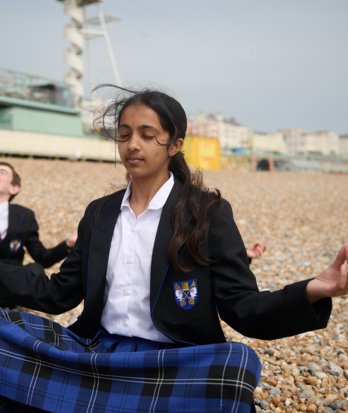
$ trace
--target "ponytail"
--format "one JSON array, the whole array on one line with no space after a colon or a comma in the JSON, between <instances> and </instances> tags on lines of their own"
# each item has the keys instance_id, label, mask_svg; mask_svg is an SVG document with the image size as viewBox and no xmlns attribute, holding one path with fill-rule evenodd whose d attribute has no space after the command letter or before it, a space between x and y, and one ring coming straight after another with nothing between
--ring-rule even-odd
<instances>
[{"instance_id":1,"label":"ponytail","mask_svg":"<svg viewBox=\"0 0 348 413\"><path fill-rule=\"evenodd\" d=\"M210 259L204 255L203 248L203 243L208 234L210 223L211 210L219 202L221 195L218 190L210 191L204 186L203 181L202 172L198 170L191 172L187 164L182 152L179 152L170 160L169 169L173 174L183 185L174 208L172 217L173 235L168 248L168 257L172 265L177 269L188 273L190 269L179 260L180 252L182 252L201 265L207 265L211 263Z\"/></svg>"}]
</instances>

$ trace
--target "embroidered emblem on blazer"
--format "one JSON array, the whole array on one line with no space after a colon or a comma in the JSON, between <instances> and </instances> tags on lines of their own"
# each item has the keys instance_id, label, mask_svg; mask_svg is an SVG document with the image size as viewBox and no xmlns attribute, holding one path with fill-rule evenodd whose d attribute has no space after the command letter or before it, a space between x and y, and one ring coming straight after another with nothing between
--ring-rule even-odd
<instances>
[{"instance_id":1,"label":"embroidered emblem on blazer","mask_svg":"<svg viewBox=\"0 0 348 413\"><path fill-rule=\"evenodd\" d=\"M173 283L175 298L175 300L178 306L185 310L189 310L197 303L198 299L198 287L197 278L192 280L187 280L179 282L175 282Z\"/></svg>"},{"instance_id":2,"label":"embroidered emblem on blazer","mask_svg":"<svg viewBox=\"0 0 348 413\"><path fill-rule=\"evenodd\" d=\"M19 240L15 239L11 241L9 245L9 248L11 252L17 252L21 246L21 240Z\"/></svg>"}]
</instances>

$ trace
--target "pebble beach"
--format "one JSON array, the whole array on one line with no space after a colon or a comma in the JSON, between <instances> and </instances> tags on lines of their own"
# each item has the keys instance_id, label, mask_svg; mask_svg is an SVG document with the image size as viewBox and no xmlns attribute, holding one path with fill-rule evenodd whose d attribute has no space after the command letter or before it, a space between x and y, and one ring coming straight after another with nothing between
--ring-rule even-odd
<instances>
[{"instance_id":1,"label":"pebble beach","mask_svg":"<svg viewBox=\"0 0 348 413\"><path fill-rule=\"evenodd\" d=\"M236 221L246 246L258 241L266 244L267 249L261 258L253 261L251 265L260 289L276 290L287 284L317 275L333 261L342 243L348 240L348 174L336 174L285 172L242 172L241 171L203 171L207 187L220 189L223 197L230 201ZM243 337L223 323L224 332L229 341L243 341L257 352L263 364L261 379L255 393L257 412L286 412L337 413L348 412L348 296L333 299L333 309L328 328L274 341L263 341ZM125 170L120 164L15 158L0 158L13 165L22 177L22 190L13 202L33 209L39 222L41 239L48 248L66 238L75 231L85 209L90 201L125 186ZM79 307L69 312L58 316L44 315L68 326L81 311ZM48 274L55 272L60 268L58 264L48 269ZM30 257L25 257L25 263L31 262Z\"/></svg>"}]
</instances>

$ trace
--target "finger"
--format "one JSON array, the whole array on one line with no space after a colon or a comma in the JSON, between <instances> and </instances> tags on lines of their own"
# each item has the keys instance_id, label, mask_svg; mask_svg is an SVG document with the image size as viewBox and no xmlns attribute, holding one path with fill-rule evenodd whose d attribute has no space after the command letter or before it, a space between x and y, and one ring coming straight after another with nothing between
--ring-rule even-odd
<instances>
[{"instance_id":1,"label":"finger","mask_svg":"<svg viewBox=\"0 0 348 413\"><path fill-rule=\"evenodd\" d=\"M333 264L332 265L335 269L340 270L340 269L342 265L343 264L348 261L348 244L346 244L342 246Z\"/></svg>"},{"instance_id":2,"label":"finger","mask_svg":"<svg viewBox=\"0 0 348 413\"><path fill-rule=\"evenodd\" d=\"M266 250L266 246L264 244L260 243L256 245L258 246L258 247L261 252L264 252Z\"/></svg>"},{"instance_id":3,"label":"finger","mask_svg":"<svg viewBox=\"0 0 348 413\"><path fill-rule=\"evenodd\" d=\"M338 283L339 287L340 288L344 290L348 290L348 274L346 266L346 264L345 263L341 265L340 270L340 275Z\"/></svg>"}]
</instances>

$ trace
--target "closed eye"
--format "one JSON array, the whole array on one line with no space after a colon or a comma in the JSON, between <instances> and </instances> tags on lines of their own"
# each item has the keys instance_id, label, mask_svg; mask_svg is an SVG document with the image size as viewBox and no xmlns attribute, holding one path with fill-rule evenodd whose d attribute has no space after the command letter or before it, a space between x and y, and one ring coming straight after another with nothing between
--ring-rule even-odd
<instances>
[{"instance_id":1,"label":"closed eye","mask_svg":"<svg viewBox=\"0 0 348 413\"><path fill-rule=\"evenodd\" d=\"M123 134L118 134L118 139L116 140L122 141L126 141L130 139L130 134L128 133L121 133Z\"/></svg>"},{"instance_id":2,"label":"closed eye","mask_svg":"<svg viewBox=\"0 0 348 413\"><path fill-rule=\"evenodd\" d=\"M155 136L151 135L152 136L148 135L144 135L142 136L144 140L151 140L155 138Z\"/></svg>"}]
</instances>

